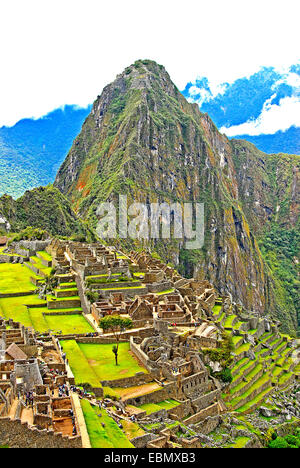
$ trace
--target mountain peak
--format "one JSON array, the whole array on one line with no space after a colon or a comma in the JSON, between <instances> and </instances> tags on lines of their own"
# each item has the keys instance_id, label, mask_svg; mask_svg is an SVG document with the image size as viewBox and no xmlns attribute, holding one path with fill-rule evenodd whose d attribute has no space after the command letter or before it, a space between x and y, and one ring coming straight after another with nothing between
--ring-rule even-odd
<instances>
[{"instance_id":1,"label":"mountain peak","mask_svg":"<svg viewBox=\"0 0 300 468\"><path fill-rule=\"evenodd\" d=\"M203 202L205 206L205 245L201 252L183 252L180 243L157 243L156 248L166 260L185 269L184 274L204 276L217 286L221 294L229 293L247 309L262 313L271 309L275 315L286 315L286 329L296 327L296 312L287 315L278 302L274 284L263 264L256 237L272 220L279 209L273 204L288 197L294 203L295 195L283 191L279 195L270 173L274 174L274 179L289 178L284 187L296 187L296 178L292 171L293 161L288 162L288 170L284 161L257 151L255 147L236 141L231 142L220 133L208 116L201 113L197 104L190 104L175 86L165 68L153 61L147 60L138 60L116 77L115 81L105 87L95 103L57 176L55 184L70 200L75 211L88 220L94 228L97 223L96 210L102 201L117 201L119 194L127 195L129 204L132 200L146 203L157 202ZM280 220L289 223L296 217L286 209ZM293 306L289 303L285 310L290 310Z\"/></svg>"}]
</instances>

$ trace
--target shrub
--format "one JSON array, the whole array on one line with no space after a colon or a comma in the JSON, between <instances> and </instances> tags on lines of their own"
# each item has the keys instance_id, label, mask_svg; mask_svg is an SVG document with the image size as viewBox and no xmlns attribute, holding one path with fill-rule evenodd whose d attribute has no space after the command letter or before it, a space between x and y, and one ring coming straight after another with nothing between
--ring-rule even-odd
<instances>
[{"instance_id":1,"label":"shrub","mask_svg":"<svg viewBox=\"0 0 300 468\"><path fill-rule=\"evenodd\" d=\"M86 295L86 296L89 301L89 302L93 303L97 302L99 298L99 294L96 292L89 290L87 290Z\"/></svg>"},{"instance_id":2,"label":"shrub","mask_svg":"<svg viewBox=\"0 0 300 468\"><path fill-rule=\"evenodd\" d=\"M300 445L300 438L299 440L296 436L292 435L287 435L285 438L285 439L289 445L296 446L294 447L299 447Z\"/></svg>"},{"instance_id":3,"label":"shrub","mask_svg":"<svg viewBox=\"0 0 300 468\"><path fill-rule=\"evenodd\" d=\"M277 437L276 439L271 441L268 446L270 448L288 448L289 446L288 442L283 438L281 437Z\"/></svg>"},{"instance_id":4,"label":"shrub","mask_svg":"<svg viewBox=\"0 0 300 468\"><path fill-rule=\"evenodd\" d=\"M218 372L218 377L225 383L231 383L233 379L230 368L224 368L219 374Z\"/></svg>"},{"instance_id":5,"label":"shrub","mask_svg":"<svg viewBox=\"0 0 300 468\"><path fill-rule=\"evenodd\" d=\"M18 233L13 236L10 241L11 242L18 242L22 240L44 240L48 238L49 238L49 236L48 232L39 228L34 228L30 226L27 226L27 227Z\"/></svg>"}]
</instances>

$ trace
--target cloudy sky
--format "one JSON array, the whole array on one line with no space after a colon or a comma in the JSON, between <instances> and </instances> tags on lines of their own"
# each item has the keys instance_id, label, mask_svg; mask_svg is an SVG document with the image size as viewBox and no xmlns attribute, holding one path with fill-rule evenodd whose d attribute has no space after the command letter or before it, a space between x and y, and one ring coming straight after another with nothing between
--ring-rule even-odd
<instances>
[{"instance_id":1,"label":"cloudy sky","mask_svg":"<svg viewBox=\"0 0 300 468\"><path fill-rule=\"evenodd\" d=\"M127 66L139 58L149 58L164 64L176 85L183 90L188 82L196 85L196 77L207 77L211 93L215 96L222 89L221 83L232 83L239 78L251 76L262 67L273 67L283 73L284 79L293 80L294 93L284 96L275 104L267 100L255 122L245 120L243 128L227 130L233 134L240 133L274 131L275 127L300 126L299 74L290 72L289 67L298 63L300 58L299 43L299 0L244 0L188 0L184 1L170 0L122 0L109 1L93 0L0 0L1 81L0 92L0 125L12 125L20 119L26 117L39 117L64 104L76 104L84 106L93 101L105 85ZM197 90L192 89L191 93L197 96Z\"/></svg>"}]
</instances>

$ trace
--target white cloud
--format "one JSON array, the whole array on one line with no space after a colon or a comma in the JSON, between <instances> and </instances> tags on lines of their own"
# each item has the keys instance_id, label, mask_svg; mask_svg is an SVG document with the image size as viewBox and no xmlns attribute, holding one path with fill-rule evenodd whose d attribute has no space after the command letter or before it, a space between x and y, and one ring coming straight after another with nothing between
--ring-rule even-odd
<instances>
[{"instance_id":1,"label":"white cloud","mask_svg":"<svg viewBox=\"0 0 300 468\"><path fill-rule=\"evenodd\" d=\"M262 134L273 134L280 130L284 131L292 126L296 126L300 127L300 99L296 95L291 97L286 97L280 100L279 105L270 104L272 98L266 102L260 115L256 120L246 122L240 125L234 126L228 128L222 127L220 131L230 137L240 135L250 135L254 136Z\"/></svg>"},{"instance_id":2,"label":"white cloud","mask_svg":"<svg viewBox=\"0 0 300 468\"><path fill-rule=\"evenodd\" d=\"M283 9L281 0L266 1L256 0L245 2L238 0L211 0L207 2L196 0L181 1L177 0L154 0L150 3L137 0L107 2L94 0L10 0L0 2L0 38L1 48L0 125L11 124L24 117L38 117L63 104L78 104L83 106L93 101L102 88L127 66L139 58L149 58L157 61L165 66L179 89L183 89L187 82L199 75L208 77L211 83L229 82L257 71L262 66L287 66L299 60L299 0L285 0Z\"/></svg>"}]
</instances>

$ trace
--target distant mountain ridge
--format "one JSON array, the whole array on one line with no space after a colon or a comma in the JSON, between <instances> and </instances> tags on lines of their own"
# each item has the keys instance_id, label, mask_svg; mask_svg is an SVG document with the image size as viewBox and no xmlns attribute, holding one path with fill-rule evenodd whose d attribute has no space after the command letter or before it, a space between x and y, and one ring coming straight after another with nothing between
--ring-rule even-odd
<instances>
[{"instance_id":1,"label":"distant mountain ridge","mask_svg":"<svg viewBox=\"0 0 300 468\"><path fill-rule=\"evenodd\" d=\"M248 141L254 144L257 148L266 153L271 154L283 153L288 154L293 154L300 155L300 128L294 126L285 131L279 131L273 134L259 135L255 136L243 134L238 136L238 139L243 139Z\"/></svg>"},{"instance_id":2,"label":"distant mountain ridge","mask_svg":"<svg viewBox=\"0 0 300 468\"><path fill-rule=\"evenodd\" d=\"M58 169L65 157L90 110L90 106L84 109L76 106L67 106L53 111L39 119L23 119L12 127L0 127L0 196L5 193L16 198L22 195L26 190L53 182Z\"/></svg>"}]
</instances>

